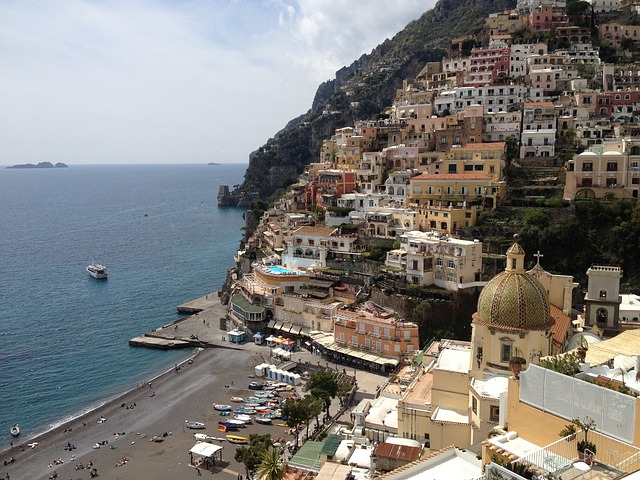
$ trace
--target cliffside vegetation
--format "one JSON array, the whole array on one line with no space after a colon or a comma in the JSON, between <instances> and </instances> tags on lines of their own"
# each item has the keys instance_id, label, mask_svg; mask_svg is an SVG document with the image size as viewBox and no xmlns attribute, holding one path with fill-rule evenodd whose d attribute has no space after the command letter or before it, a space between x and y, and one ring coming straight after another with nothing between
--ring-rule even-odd
<instances>
[{"instance_id":1,"label":"cliffside vegetation","mask_svg":"<svg viewBox=\"0 0 640 480\"><path fill-rule=\"evenodd\" d=\"M415 77L427 62L441 60L452 39L472 34L481 30L486 17L490 13L515 6L515 0L440 0L435 8L423 14L419 19L408 24L406 28L348 66L336 71L336 78L319 86L311 108L308 112L293 120L264 145L252 153L241 190L250 198L266 200L278 190L292 183L308 164L318 160L322 141L330 137L338 127L352 126L356 120L375 118L391 105L397 89L401 87L404 79Z\"/></svg>"}]
</instances>

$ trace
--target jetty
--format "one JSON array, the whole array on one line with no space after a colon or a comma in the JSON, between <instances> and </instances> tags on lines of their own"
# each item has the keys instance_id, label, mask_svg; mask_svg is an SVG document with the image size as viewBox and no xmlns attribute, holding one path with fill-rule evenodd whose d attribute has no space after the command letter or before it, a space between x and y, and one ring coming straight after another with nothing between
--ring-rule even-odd
<instances>
[{"instance_id":1,"label":"jetty","mask_svg":"<svg viewBox=\"0 0 640 480\"><path fill-rule=\"evenodd\" d=\"M190 316L182 317L150 332L139 335L129 340L130 346L160 349L195 348L223 348L238 349L238 345L228 342L226 328L226 306L222 305L217 293L215 292L182 304L176 307L178 312Z\"/></svg>"}]
</instances>

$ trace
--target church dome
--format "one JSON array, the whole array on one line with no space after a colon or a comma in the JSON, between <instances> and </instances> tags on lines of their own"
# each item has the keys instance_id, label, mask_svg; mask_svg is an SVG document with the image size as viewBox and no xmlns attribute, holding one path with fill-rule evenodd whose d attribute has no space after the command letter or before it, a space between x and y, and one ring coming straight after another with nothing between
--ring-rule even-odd
<instances>
[{"instance_id":1,"label":"church dome","mask_svg":"<svg viewBox=\"0 0 640 480\"><path fill-rule=\"evenodd\" d=\"M533 276L527 273L524 268L524 260L525 252L516 241L507 252L507 266L504 272L500 273L487 283L479 296L477 312L474 320L489 325L518 329L529 330L546 329L552 326L554 322L550 315L550 305L547 292L540 282Z\"/></svg>"}]
</instances>

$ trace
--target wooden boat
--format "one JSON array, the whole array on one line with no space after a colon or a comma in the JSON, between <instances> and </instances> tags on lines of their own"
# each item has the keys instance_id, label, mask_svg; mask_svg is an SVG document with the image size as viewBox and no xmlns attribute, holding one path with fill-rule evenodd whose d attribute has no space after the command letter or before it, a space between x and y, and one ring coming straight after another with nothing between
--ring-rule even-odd
<instances>
[{"instance_id":1,"label":"wooden boat","mask_svg":"<svg viewBox=\"0 0 640 480\"><path fill-rule=\"evenodd\" d=\"M224 432L225 431L237 431L239 427L236 423L231 422L227 421L220 421L222 422L218 422L218 426L224 426L225 428Z\"/></svg>"},{"instance_id":2,"label":"wooden boat","mask_svg":"<svg viewBox=\"0 0 640 480\"><path fill-rule=\"evenodd\" d=\"M236 418L232 418L234 419L229 419L225 421L226 424L235 425L238 427L243 428L245 428L247 422L244 421Z\"/></svg>"},{"instance_id":3,"label":"wooden boat","mask_svg":"<svg viewBox=\"0 0 640 480\"><path fill-rule=\"evenodd\" d=\"M268 425L272 424L272 418L270 418L266 416L258 416L255 418L255 422L258 423Z\"/></svg>"},{"instance_id":4,"label":"wooden boat","mask_svg":"<svg viewBox=\"0 0 640 480\"><path fill-rule=\"evenodd\" d=\"M204 423L200 422L194 421L185 420L185 427L191 429L204 429L205 427Z\"/></svg>"},{"instance_id":5,"label":"wooden boat","mask_svg":"<svg viewBox=\"0 0 640 480\"><path fill-rule=\"evenodd\" d=\"M240 444L248 444L248 438L240 436L232 435L226 435L226 439L231 443Z\"/></svg>"},{"instance_id":6,"label":"wooden boat","mask_svg":"<svg viewBox=\"0 0 640 480\"><path fill-rule=\"evenodd\" d=\"M217 437L213 437L206 434L196 433L195 432L194 437L197 441L208 442L206 443L211 443L215 441L225 441L225 438Z\"/></svg>"},{"instance_id":7,"label":"wooden boat","mask_svg":"<svg viewBox=\"0 0 640 480\"><path fill-rule=\"evenodd\" d=\"M20 428L19 424L13 424L10 428L10 434L14 437L18 437L20 434Z\"/></svg>"},{"instance_id":8,"label":"wooden boat","mask_svg":"<svg viewBox=\"0 0 640 480\"><path fill-rule=\"evenodd\" d=\"M233 418L237 420L243 421L245 423L251 423L252 421L252 417L246 414L235 414Z\"/></svg>"},{"instance_id":9,"label":"wooden boat","mask_svg":"<svg viewBox=\"0 0 640 480\"><path fill-rule=\"evenodd\" d=\"M253 408L238 408L233 410L233 412L236 414L240 414L251 415L256 414L256 410Z\"/></svg>"}]
</instances>

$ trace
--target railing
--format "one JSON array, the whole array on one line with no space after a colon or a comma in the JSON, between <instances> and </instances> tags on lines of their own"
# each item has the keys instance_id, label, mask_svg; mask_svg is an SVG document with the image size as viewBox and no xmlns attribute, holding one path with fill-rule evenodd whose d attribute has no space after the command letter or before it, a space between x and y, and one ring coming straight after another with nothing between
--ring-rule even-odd
<instances>
[{"instance_id":1,"label":"railing","mask_svg":"<svg viewBox=\"0 0 640 480\"><path fill-rule=\"evenodd\" d=\"M640 469L640 450L634 446L592 430L588 434L588 440L596 445L594 459L602 466L606 466L621 472L628 473L634 472ZM585 431L580 431L575 434L566 437L519 459L520 463L525 462L545 470L550 473L555 474L571 466L575 461L579 460L577 449L578 442L585 439Z\"/></svg>"}]
</instances>

